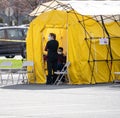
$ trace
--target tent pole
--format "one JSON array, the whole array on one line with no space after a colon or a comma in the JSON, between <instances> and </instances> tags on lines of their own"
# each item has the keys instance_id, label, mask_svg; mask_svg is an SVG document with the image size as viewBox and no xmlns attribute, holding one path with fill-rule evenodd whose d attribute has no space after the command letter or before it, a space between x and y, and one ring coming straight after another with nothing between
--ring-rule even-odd
<instances>
[{"instance_id":1,"label":"tent pole","mask_svg":"<svg viewBox=\"0 0 120 118\"><path fill-rule=\"evenodd\" d=\"M93 39L93 37L89 36L91 37L87 38L87 34L86 30L84 30L85 32L85 40L89 50L88 62L90 69L91 73L91 77L90 84L92 84L92 80L94 79L95 84L96 82L94 74L94 67L95 63L94 65L95 62L93 60L94 60L91 48L91 40L89 40L87 39ZM86 29L85 21L84 16L82 16L83 24L84 29ZM92 59L92 61L93 65L91 67L90 61L91 63L91 57ZM88 40L90 42L90 43L89 45Z\"/></svg>"},{"instance_id":2,"label":"tent pole","mask_svg":"<svg viewBox=\"0 0 120 118\"><path fill-rule=\"evenodd\" d=\"M66 27L66 34L67 46L67 53L66 58L67 56L67 62L68 60L68 12L66 12L67 16ZM68 72L68 79L70 85L71 83L69 74L69 70L67 68Z\"/></svg>"},{"instance_id":3,"label":"tent pole","mask_svg":"<svg viewBox=\"0 0 120 118\"><path fill-rule=\"evenodd\" d=\"M111 73L112 69L112 61L113 59L111 47L111 43L110 38L111 40L109 33L110 32L108 32L103 19L102 15L100 16L101 20L104 30L108 37L109 41L109 48L110 54L111 60L110 58L111 62L111 66L110 68L107 60L107 62L108 68L110 72L109 76L109 80L108 81L110 80L110 77L112 77L112 71Z\"/></svg>"},{"instance_id":4,"label":"tent pole","mask_svg":"<svg viewBox=\"0 0 120 118\"><path fill-rule=\"evenodd\" d=\"M111 44L109 32L108 32L106 27L102 16L100 16L101 18L102 24L106 34L107 34L109 41L110 54L111 60L113 59L111 48Z\"/></svg>"}]
</instances>

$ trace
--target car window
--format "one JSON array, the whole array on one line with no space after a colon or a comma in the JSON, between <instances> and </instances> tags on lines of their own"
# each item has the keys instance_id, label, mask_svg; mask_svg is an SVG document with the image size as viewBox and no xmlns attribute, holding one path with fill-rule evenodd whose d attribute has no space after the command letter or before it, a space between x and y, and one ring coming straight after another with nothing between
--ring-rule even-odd
<instances>
[{"instance_id":1,"label":"car window","mask_svg":"<svg viewBox=\"0 0 120 118\"><path fill-rule=\"evenodd\" d=\"M8 29L6 30L8 38L11 39L21 40L20 39L22 40L23 39L23 35L20 29Z\"/></svg>"},{"instance_id":2,"label":"car window","mask_svg":"<svg viewBox=\"0 0 120 118\"><path fill-rule=\"evenodd\" d=\"M23 34L21 30L19 28L18 31L18 36L22 38L23 36Z\"/></svg>"},{"instance_id":3,"label":"car window","mask_svg":"<svg viewBox=\"0 0 120 118\"><path fill-rule=\"evenodd\" d=\"M26 27L24 30L23 28L23 32L25 36L27 35L27 31L28 29Z\"/></svg>"},{"instance_id":4,"label":"car window","mask_svg":"<svg viewBox=\"0 0 120 118\"><path fill-rule=\"evenodd\" d=\"M0 30L0 39L4 39L5 37L5 35L4 30Z\"/></svg>"}]
</instances>

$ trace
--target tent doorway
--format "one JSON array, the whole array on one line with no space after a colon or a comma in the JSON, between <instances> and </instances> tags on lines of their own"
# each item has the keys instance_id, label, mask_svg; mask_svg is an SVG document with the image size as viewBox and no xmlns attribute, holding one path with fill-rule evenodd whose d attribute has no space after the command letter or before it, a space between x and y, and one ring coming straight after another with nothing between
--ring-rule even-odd
<instances>
[{"instance_id":1,"label":"tent doorway","mask_svg":"<svg viewBox=\"0 0 120 118\"><path fill-rule=\"evenodd\" d=\"M49 27L51 26L46 26L42 32L42 41L43 53L43 57L44 65L45 75L47 75L48 74L47 69L47 61L46 54L47 56L47 51L45 51L45 47L48 41L48 37L50 33L55 33L56 35L56 39L59 43L59 47L62 47L63 48L63 52L66 57L67 57L67 43L68 39L67 41L68 36L67 32L67 28L61 27L54 27L56 26Z\"/></svg>"}]
</instances>

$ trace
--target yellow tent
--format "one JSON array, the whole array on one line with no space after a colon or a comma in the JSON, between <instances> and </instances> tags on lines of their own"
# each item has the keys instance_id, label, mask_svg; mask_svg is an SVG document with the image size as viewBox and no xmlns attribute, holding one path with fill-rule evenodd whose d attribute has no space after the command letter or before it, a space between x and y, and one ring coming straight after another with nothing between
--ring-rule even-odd
<instances>
[{"instance_id":1,"label":"yellow tent","mask_svg":"<svg viewBox=\"0 0 120 118\"><path fill-rule=\"evenodd\" d=\"M35 64L35 71L36 83L38 83L42 84L46 82L45 67L43 59L44 49L45 45L47 41L48 34L51 32L55 33L57 35L57 39L59 42L59 46L61 46L64 48L64 52L67 56L67 61L70 61L71 64L68 70L69 70L70 83L73 84L84 84L109 82L114 80L114 77L113 72L116 71L120 71L120 37L120 23L118 22L114 22L106 24L103 23L105 22L100 23L90 17L86 16L82 16L74 11L66 11L52 10L41 14L32 21L30 25L27 36L27 59L29 60L33 60ZM29 79L30 83L34 83L33 77L29 77Z\"/></svg>"}]
</instances>

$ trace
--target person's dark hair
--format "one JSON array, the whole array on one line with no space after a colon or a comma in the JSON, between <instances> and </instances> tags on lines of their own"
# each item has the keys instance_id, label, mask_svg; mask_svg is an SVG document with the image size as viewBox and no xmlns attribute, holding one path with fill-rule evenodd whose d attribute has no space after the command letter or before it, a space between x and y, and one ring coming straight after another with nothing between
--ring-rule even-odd
<instances>
[{"instance_id":1,"label":"person's dark hair","mask_svg":"<svg viewBox=\"0 0 120 118\"><path fill-rule=\"evenodd\" d=\"M51 35L55 40L56 38L56 34L52 33L50 33L50 37Z\"/></svg>"},{"instance_id":2,"label":"person's dark hair","mask_svg":"<svg viewBox=\"0 0 120 118\"><path fill-rule=\"evenodd\" d=\"M63 48L61 47L57 48L63 51Z\"/></svg>"}]
</instances>

